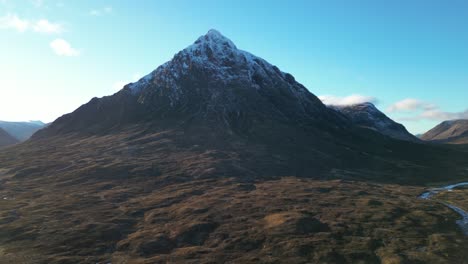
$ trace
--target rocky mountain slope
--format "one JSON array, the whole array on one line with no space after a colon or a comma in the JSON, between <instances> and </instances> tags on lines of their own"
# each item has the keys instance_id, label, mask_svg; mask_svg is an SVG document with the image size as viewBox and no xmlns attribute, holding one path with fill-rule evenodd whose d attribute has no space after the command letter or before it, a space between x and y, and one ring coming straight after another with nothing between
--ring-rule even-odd
<instances>
[{"instance_id":1,"label":"rocky mountain slope","mask_svg":"<svg viewBox=\"0 0 468 264\"><path fill-rule=\"evenodd\" d=\"M111 96L94 99L39 131L30 140L0 152L0 246L0 263L215 263L240 263L277 262L306 263L407 262L438 263L466 259L466 239L455 224L456 215L441 204L418 200L416 196L425 189L417 185L468 178L466 153L443 147L396 140L356 125L346 116L324 105L292 76L260 58L239 49L227 38L212 30L148 75Z\"/></svg>"},{"instance_id":2,"label":"rocky mountain slope","mask_svg":"<svg viewBox=\"0 0 468 264\"><path fill-rule=\"evenodd\" d=\"M464 144L468 144L468 120L452 120L450 121L445 121L441 123L421 136L421 139L428 141L440 142L441 143Z\"/></svg>"},{"instance_id":3,"label":"rocky mountain slope","mask_svg":"<svg viewBox=\"0 0 468 264\"><path fill-rule=\"evenodd\" d=\"M4 129L6 131L15 138L20 141L24 141L28 139L36 132L45 126L44 122L39 121L21 122L16 122L0 121L0 128Z\"/></svg>"},{"instance_id":4,"label":"rocky mountain slope","mask_svg":"<svg viewBox=\"0 0 468 264\"><path fill-rule=\"evenodd\" d=\"M18 140L13 137L4 130L0 128L0 148L12 145L18 143Z\"/></svg>"},{"instance_id":5,"label":"rocky mountain slope","mask_svg":"<svg viewBox=\"0 0 468 264\"><path fill-rule=\"evenodd\" d=\"M372 129L382 134L396 139L417 142L421 141L416 137L408 132L404 126L394 121L387 116L375 107L375 105L371 103L361 103L363 104L358 104L346 106L331 106L351 119L353 123L359 126L366 128Z\"/></svg>"}]
</instances>

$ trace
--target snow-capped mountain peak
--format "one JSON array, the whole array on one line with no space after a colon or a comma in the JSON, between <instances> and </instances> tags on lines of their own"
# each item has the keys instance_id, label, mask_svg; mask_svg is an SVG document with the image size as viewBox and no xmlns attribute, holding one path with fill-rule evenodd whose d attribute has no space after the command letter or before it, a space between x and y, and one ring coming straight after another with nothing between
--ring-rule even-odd
<instances>
[{"instance_id":1,"label":"snow-capped mountain peak","mask_svg":"<svg viewBox=\"0 0 468 264\"><path fill-rule=\"evenodd\" d=\"M193 45L189 47L189 48L200 45L210 45L208 46L224 49L228 48L233 49L237 49L237 48L233 42L218 31L214 29L211 29L204 35L198 38Z\"/></svg>"},{"instance_id":2,"label":"snow-capped mountain peak","mask_svg":"<svg viewBox=\"0 0 468 264\"><path fill-rule=\"evenodd\" d=\"M198 39L191 45L176 54L173 59L160 66L154 71L136 82L126 86L134 95L138 96L141 103L147 102L151 98L165 98L163 103L169 103L170 106L181 105L182 101L187 100L189 94L197 93L206 98L205 102L210 105L214 103L218 104L229 105L229 108L238 108L239 104L233 102L239 100L238 95L240 87L254 91L262 91L269 94L278 93L277 89L280 87L284 94L289 94L299 102L299 107L305 104L310 105L323 109L323 105L300 84L296 82L293 76L283 72L263 59L243 50L238 49L232 41L217 31L212 29ZM223 97L224 102L218 98ZM198 86L198 91L193 90Z\"/></svg>"}]
</instances>

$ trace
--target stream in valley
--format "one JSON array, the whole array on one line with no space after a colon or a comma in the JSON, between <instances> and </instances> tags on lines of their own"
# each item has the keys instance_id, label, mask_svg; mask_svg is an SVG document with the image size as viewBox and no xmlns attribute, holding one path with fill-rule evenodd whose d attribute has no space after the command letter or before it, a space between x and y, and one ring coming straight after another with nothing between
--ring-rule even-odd
<instances>
[{"instance_id":1,"label":"stream in valley","mask_svg":"<svg viewBox=\"0 0 468 264\"><path fill-rule=\"evenodd\" d=\"M430 189L419 196L420 198L428 200L435 195L441 192L451 191L455 188L462 186L468 186L468 182L463 182L461 183L460 183L449 185L443 187ZM448 203L442 202L445 205L450 208L461 216L462 218L456 222L461 228L464 234L468 236L468 212L467 212L460 208L454 205Z\"/></svg>"}]
</instances>

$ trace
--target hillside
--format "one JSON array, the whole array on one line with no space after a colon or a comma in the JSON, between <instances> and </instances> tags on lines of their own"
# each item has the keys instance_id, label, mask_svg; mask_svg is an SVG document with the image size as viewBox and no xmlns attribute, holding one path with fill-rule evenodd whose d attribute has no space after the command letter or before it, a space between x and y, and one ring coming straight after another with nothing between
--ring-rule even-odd
<instances>
[{"instance_id":1,"label":"hillside","mask_svg":"<svg viewBox=\"0 0 468 264\"><path fill-rule=\"evenodd\" d=\"M17 140L9 134L4 130L0 128L0 148L12 145L18 143L18 140Z\"/></svg>"},{"instance_id":2,"label":"hillside","mask_svg":"<svg viewBox=\"0 0 468 264\"><path fill-rule=\"evenodd\" d=\"M421 139L428 141L443 143L458 144L468 144L468 120L453 120L449 121L445 121L441 123L421 136Z\"/></svg>"}]
</instances>

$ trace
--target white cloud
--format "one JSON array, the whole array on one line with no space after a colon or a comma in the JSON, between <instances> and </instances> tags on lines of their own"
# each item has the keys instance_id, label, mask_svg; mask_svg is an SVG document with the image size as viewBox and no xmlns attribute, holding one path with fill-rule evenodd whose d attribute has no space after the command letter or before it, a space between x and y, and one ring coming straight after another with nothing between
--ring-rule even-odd
<instances>
[{"instance_id":1,"label":"white cloud","mask_svg":"<svg viewBox=\"0 0 468 264\"><path fill-rule=\"evenodd\" d=\"M13 14L7 14L6 16L0 17L0 28L7 29L13 29L19 32L24 32L29 28L30 24L31 23L27 20L19 18L17 15Z\"/></svg>"},{"instance_id":2,"label":"white cloud","mask_svg":"<svg viewBox=\"0 0 468 264\"><path fill-rule=\"evenodd\" d=\"M45 19L41 19L34 22L27 19L23 19L19 17L15 14L7 14L6 16L0 17L0 28L7 29L11 29L15 30L19 32L23 32L27 31L31 29L36 32L43 33L60 33L64 31L64 29L62 25L58 23L53 23Z\"/></svg>"},{"instance_id":3,"label":"white cloud","mask_svg":"<svg viewBox=\"0 0 468 264\"><path fill-rule=\"evenodd\" d=\"M56 23L52 23L45 19L40 19L42 20L39 20L34 24L33 29L35 32L46 33L59 33L63 32L63 26L60 24Z\"/></svg>"},{"instance_id":4,"label":"white cloud","mask_svg":"<svg viewBox=\"0 0 468 264\"><path fill-rule=\"evenodd\" d=\"M427 111L436 109L438 107L433 104L416 99L411 98L407 98L402 100L395 103L388 107L387 111L391 112L412 111L419 110L423 110Z\"/></svg>"},{"instance_id":5,"label":"white cloud","mask_svg":"<svg viewBox=\"0 0 468 264\"><path fill-rule=\"evenodd\" d=\"M468 119L468 110L466 110L462 112L449 112L441 111L440 109L436 109L434 110L428 110L421 113L420 118L441 121L459 119Z\"/></svg>"},{"instance_id":6,"label":"white cloud","mask_svg":"<svg viewBox=\"0 0 468 264\"><path fill-rule=\"evenodd\" d=\"M81 53L79 51L75 49L66 41L62 39L56 39L50 43L50 46L55 53L60 56L77 56Z\"/></svg>"},{"instance_id":7,"label":"white cloud","mask_svg":"<svg viewBox=\"0 0 468 264\"><path fill-rule=\"evenodd\" d=\"M107 7L105 7L101 9L93 9L89 11L89 15L94 16L99 16L112 13L113 12L113 8L109 6Z\"/></svg>"},{"instance_id":8,"label":"white cloud","mask_svg":"<svg viewBox=\"0 0 468 264\"><path fill-rule=\"evenodd\" d=\"M468 110L460 112L447 112L442 110L439 106L422 100L410 98L406 98L391 105L387 110L392 113L401 112L405 112L409 114L409 115L397 118L400 121L419 121L424 120L441 121L457 119L468 119Z\"/></svg>"},{"instance_id":9,"label":"white cloud","mask_svg":"<svg viewBox=\"0 0 468 264\"><path fill-rule=\"evenodd\" d=\"M373 103L377 103L378 100L374 97L370 96L366 96L357 94L353 94L353 95L342 97L335 96L331 95L323 95L318 97L324 104L329 105L337 105L341 106L346 105L351 105L363 103L368 102Z\"/></svg>"}]
</instances>

